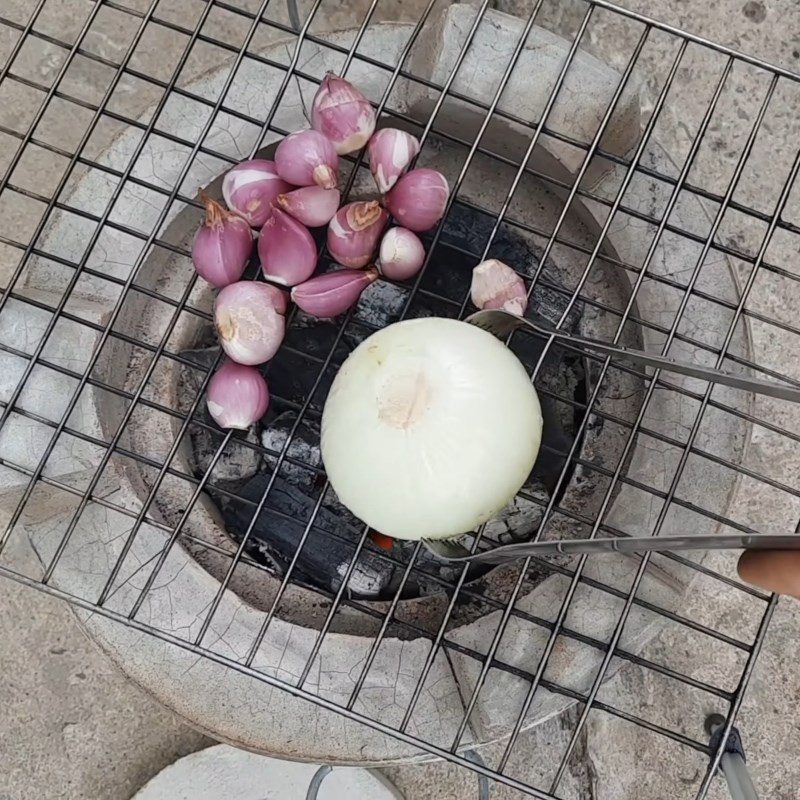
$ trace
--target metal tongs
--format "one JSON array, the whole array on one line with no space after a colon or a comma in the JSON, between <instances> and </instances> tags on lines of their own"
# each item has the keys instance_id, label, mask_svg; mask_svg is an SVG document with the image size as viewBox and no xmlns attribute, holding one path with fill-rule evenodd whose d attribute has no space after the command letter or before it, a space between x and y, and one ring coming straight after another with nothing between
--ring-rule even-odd
<instances>
[{"instance_id":1,"label":"metal tongs","mask_svg":"<svg viewBox=\"0 0 800 800\"><path fill-rule=\"evenodd\" d=\"M800 402L800 388L765 380L737 375L718 369L700 366L626 347L609 344L601 341L573 336L545 326L503 310L482 310L466 318L466 322L504 339L515 330L523 328L541 337L554 339L575 349L603 354L643 366L662 369L700 379L794 402Z\"/></svg>"},{"instance_id":2,"label":"metal tongs","mask_svg":"<svg viewBox=\"0 0 800 800\"><path fill-rule=\"evenodd\" d=\"M489 550L473 553L461 544L452 540L438 540L422 539L424 546L434 555L446 561L462 563L501 564L525 558L561 554L570 555L609 552L634 553L691 550L753 549L772 550L800 550L800 534L722 534L718 535L702 535L626 537L527 542L498 546Z\"/></svg>"},{"instance_id":3,"label":"metal tongs","mask_svg":"<svg viewBox=\"0 0 800 800\"><path fill-rule=\"evenodd\" d=\"M800 550L800 535L787 534L724 534L720 535L597 538L593 539L528 542L505 545L477 553L452 540L423 540L423 544L431 553L444 560L461 563L483 563L498 564L533 556L610 552L635 553L700 549L753 549ZM563 342L573 348L607 355L643 366L666 370L756 393L796 402L800 401L800 389L788 385L736 375L717 369L702 367L673 359L599 341L572 336L502 310L482 310L468 317L466 321L505 340L515 329L525 328L539 336Z\"/></svg>"}]
</instances>

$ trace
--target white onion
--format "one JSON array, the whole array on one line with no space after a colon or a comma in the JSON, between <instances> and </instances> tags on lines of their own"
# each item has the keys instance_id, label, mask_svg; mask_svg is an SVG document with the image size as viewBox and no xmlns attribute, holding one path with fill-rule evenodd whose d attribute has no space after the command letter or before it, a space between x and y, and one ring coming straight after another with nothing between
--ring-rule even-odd
<instances>
[{"instance_id":1,"label":"white onion","mask_svg":"<svg viewBox=\"0 0 800 800\"><path fill-rule=\"evenodd\" d=\"M401 539L446 538L470 531L491 518L510 501L528 477L538 453L543 422L537 395L525 370L514 354L492 335L466 323L448 319L428 318L395 323L370 336L351 353L335 378L323 411L321 449L327 475L340 500L363 521L384 534Z\"/></svg>"}]
</instances>

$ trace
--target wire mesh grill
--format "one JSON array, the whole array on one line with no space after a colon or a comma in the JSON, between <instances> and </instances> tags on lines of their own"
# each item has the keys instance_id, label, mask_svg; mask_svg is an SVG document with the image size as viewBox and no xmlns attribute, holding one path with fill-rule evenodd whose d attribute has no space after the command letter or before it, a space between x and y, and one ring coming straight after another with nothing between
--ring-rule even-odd
<instances>
[{"instance_id":1,"label":"wire mesh grill","mask_svg":"<svg viewBox=\"0 0 800 800\"><path fill-rule=\"evenodd\" d=\"M25 211L0 230L6 271L0 309L0 348L7 358L0 427L5 509L0 562L1 574L64 598L79 608L166 641L536 797L559 797L592 720L608 718L687 753L696 775L673 796L707 796L720 758L699 734L705 710L723 711L733 725L774 607L774 599L738 583L727 562L670 556L640 559L623 584L606 581L588 559L520 564L500 592L469 580L466 569L451 578L430 575L444 599L433 624L421 624L403 610L408 582L425 570L419 545L402 553L380 551L360 529L337 590L304 584L296 564L330 492L319 466L298 456L292 445L341 358L340 346L359 314L340 319L320 352L296 354L314 367L315 380L293 399L297 417L280 449L214 429L200 413L213 365L201 365L175 348L176 329L210 321L188 263L189 251L168 225L178 210L199 217L192 175L221 172L289 131L281 125L286 105L311 92L323 74L308 67L308 46L329 53L343 76L363 67L384 75L376 105L380 116L413 127L428 150L449 147L460 153L446 218L425 242L431 263L441 245L458 250L447 234L446 221L463 208L482 216L488 231L479 246L460 250L473 263L493 254L498 239L519 232L538 241L536 265L524 277L532 298L543 288L562 298L556 323L563 326L575 308L612 322L609 339L643 336L666 352L799 385L795 365L776 352L797 342L796 321L764 300L799 277L786 260L800 231L794 187L800 154L774 151L786 178L780 186L764 185L752 167L753 152L772 151L799 77L602 1L580 5L568 20L539 0L521 17L504 63L486 65L497 73L491 96L471 97L458 78L492 13L488 1L470 8L470 23L443 79L415 72L415 51L449 4L434 0L398 6L379 0L346 11L347 36L328 36L341 19L320 0L303 7L215 0L191 8L159 1L89 3L78 31L60 32L43 0L23 20L0 15L4 46L0 94L26 111L0 124L5 152L0 203ZM646 376L600 357L591 364L584 397L539 388L572 411L577 434L561 457L556 490L579 474L599 480L601 501L591 509L563 502L563 493L525 499L540 506L536 537L567 519L587 536L635 534L610 513L621 493L652 510L648 532L658 536L673 517L745 532L757 527L747 502L715 501L703 488L727 480L796 520L798 491L773 463L715 447L708 419L733 421L739 436L791 448L799 435L774 421L779 403L752 399L658 372ZM275 488L274 476L257 499L238 497L214 472L233 445L271 461L273 476L293 465L317 476L315 495L293 558L283 571L245 652L221 652L212 633L224 599L245 567L265 576L275 570L253 558L246 545ZM219 580L192 628L169 630L153 623L151 602L177 546L219 558ZM321 604L312 644L292 678L259 668L259 652L297 583L318 595ZM532 31L554 23L567 44L538 119L524 118L504 102ZM551 121L572 72L588 51L613 64L618 79L587 140ZM96 565L96 594L75 594L58 574L92 508L127 520L115 560ZM388 722L359 704L389 636L427 643L399 713ZM557 758L536 780L515 770L530 711L544 692L577 703ZM346 613L368 618L372 626L349 693L333 699L307 686L322 652ZM462 712L443 740L414 726L414 714L441 657L469 664L470 681L460 681ZM513 702L499 707L505 728L496 757L476 764L463 749L488 736L472 729L484 693L498 674L516 682ZM251 519L238 543L229 547L199 535L191 520L209 492L245 503ZM400 298L396 318L432 313L463 317L470 309L467 294L450 295L428 279L430 263ZM608 694L604 680L622 663L633 664L685 700L682 709L655 708L641 693ZM26 571L13 562L14 543L38 509L62 509L38 570ZM669 635L689 635L700 664L625 640L632 615L650 614ZM378 604L354 597L348 588L367 552L400 576L389 598ZM276 86L256 115L230 102L244 63L271 71ZM620 154L609 134L636 82L644 85L641 124L632 146ZM147 413L163 417L174 434L157 458L132 446L130 432ZM676 569L694 576L680 608L656 601L641 587L652 573L668 581ZM165 403L155 388L162 370L180 368L195 372L197 391L186 403ZM464 602L474 602L494 620L481 643L452 636L454 616ZM545 611L522 604L532 569L564 581L558 605ZM467 190L481 159L508 178L496 204L486 209ZM598 632L574 615L586 586L613 602L613 624ZM137 506L105 490L113 471L133 464L150 476ZM559 198L556 213L545 225L514 202L531 179ZM589 681L576 688L556 657L566 641L596 654ZM112 430L88 430L77 421L88 390L116 404ZM124 323L132 298L166 308L164 327L145 337ZM201 474L191 474L177 461L191 434L215 435L215 453ZM598 401L620 375L642 383L630 416L615 414ZM525 624L545 632L543 648L523 664L508 656L507 636ZM670 396L681 410L681 436L654 428L646 413L657 396ZM621 444L612 463L581 449L588 429L613 428ZM174 148L177 167L164 182L141 170L155 140ZM167 291L144 271L154 254L183 267L181 292ZM619 307L592 288L599 265L628 281L630 292ZM160 533L159 543L135 572L142 580L123 605L117 601L133 584L127 559L149 529ZM222 119L252 128L246 153L209 142ZM606 244L628 225L647 240L641 259L633 264ZM373 30L398 17L396 57L382 61L368 45ZM129 347L137 359L136 385L110 379L115 345ZM570 286L554 280L547 263L568 250L584 264ZM636 472L636 447L659 449L665 465L662 482ZM601 220L582 241L565 233L578 206L594 208ZM121 199L133 192L153 207L147 226L118 214ZM423 119L394 102L400 87L423 90L431 102ZM690 243L693 257L679 274L658 269L666 251ZM546 169L532 157L546 142L574 166L567 173ZM115 272L107 232L134 243L136 256ZM172 518L158 510L159 493L171 482L182 485L183 501ZM504 149L490 134L495 122L525 136L519 153ZM476 127L442 123L451 101L469 107ZM107 196L82 198L79 182L91 173L106 181ZM661 315L642 312L644 294L656 291L672 298ZM712 263L736 275L736 292L724 292L708 273ZM666 167L648 157L656 139L670 142L675 161ZM59 221L75 230L79 249L47 238ZM106 155L125 131L137 133L121 162ZM348 164L344 195L356 187L364 167L360 155ZM699 597L712 598L738 616L710 619ZM656 187L649 204L632 202L634 188L643 180ZM67 395L46 399L46 375L59 375ZM197 116L176 124L169 111L176 97ZM221 63L224 67L203 93L193 80ZM42 161L37 182L23 178L30 158ZM68 118L71 137L53 137L54 121ZM108 26L124 31L113 46L102 46ZM734 106L740 111L735 128L725 130L722 121ZM52 286L31 281L46 263ZM597 171L613 176L610 189L598 190ZM703 220L684 209L700 201L707 212ZM551 341L532 371L537 385ZM691 491L699 462L707 484ZM104 300L90 298L94 286L105 286ZM717 329L702 321L722 316Z\"/></svg>"}]
</instances>

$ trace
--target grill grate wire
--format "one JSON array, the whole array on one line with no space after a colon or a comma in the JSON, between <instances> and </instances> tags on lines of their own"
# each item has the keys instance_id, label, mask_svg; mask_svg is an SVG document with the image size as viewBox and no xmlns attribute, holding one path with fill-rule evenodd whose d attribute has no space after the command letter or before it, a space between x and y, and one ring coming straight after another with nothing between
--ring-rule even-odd
<instances>
[{"instance_id":1,"label":"grill grate wire","mask_svg":"<svg viewBox=\"0 0 800 800\"><path fill-rule=\"evenodd\" d=\"M491 2L482 0L451 73L441 86L410 72L406 61L438 3L431 0L422 9L396 63L386 64L358 50L383 0L370 2L348 48L331 42L311 31L324 0L314 0L304 19L283 23L268 16L270 0L262 0L255 12L221 0L207 0L192 29L159 15L159 0L139 4L144 10L111 0L96 0L71 44L36 27L48 0L38 0L26 23L0 15L0 30L13 35L14 43L0 72L0 90L11 85L43 95L39 106L25 129L3 124L0 131L16 147L0 180L0 196L13 194L41 204L44 212L25 242L0 228L0 244L19 255L0 300L0 316L11 299L51 315L39 342L31 353L0 340L0 351L24 359L25 367L11 394L0 405L0 432L14 413L48 428L53 434L32 468L0 457L0 465L20 475L25 486L0 537L1 556L38 487L44 485L79 499L73 515L40 579L34 579L0 563L1 574L303 698L534 797L556 798L590 713L603 712L709 757L708 768L689 790L699 799L708 794L723 751L681 731L600 699L602 682L613 659L626 661L702 692L727 712L726 735L739 711L777 600L704 565L675 554L665 556L717 586L750 599L757 611L755 630L736 637L636 595L650 559L643 557L629 588L619 589L585 574L587 555L571 565L534 562L569 581L569 588L553 620L522 610L516 604L532 559L526 560L504 602L468 585L465 567L454 582L429 574L449 597L436 632L395 616L407 581L418 570L419 543L405 562L390 553L377 554L403 573L397 590L385 610L348 596L345 585L369 539L364 527L338 592L321 594L330 604L296 686L255 669L253 662L295 576L296 561L327 495L325 480L302 537L249 651L239 660L222 656L205 643L214 615L240 564L266 571L246 553L246 545L284 463L323 473L289 453L291 444L333 359L352 315L343 320L326 357L297 353L317 366L317 376L280 451L242 440L240 445L276 459L272 478L258 503L239 497L214 481L213 471L235 434L224 434L205 473L199 478L173 466L173 460L189 430L212 427L195 416L213 368L205 372L199 392L184 412L146 396L160 359L197 370L197 365L170 349L170 336L183 313L208 322L208 313L193 305L194 277L178 299L137 283L138 271L154 247L186 258L188 252L160 235L172 204L201 207L180 190L196 159L205 156L229 165L233 159L203 143L221 113L243 120L261 131L248 155L256 155L270 133L287 134L274 122L291 81L319 82L300 62L304 42L341 54L343 75L356 59L390 73L377 113L412 125L418 122L391 107L392 91L402 79L440 93L419 137L424 145L432 136L465 148L466 155L449 200L493 217L491 234L475 262L488 256L500 228L510 224L545 241L543 254L528 288L544 287L566 297L560 326L577 302L616 319L616 343L630 324L663 335L665 355L675 340L709 353L717 367L725 362L799 386L795 377L728 350L743 319L800 336L800 328L746 305L754 284L762 275L796 282L799 276L767 257L774 234L798 236L800 226L785 218L800 163L798 151L771 213L734 198L779 85L800 81L795 74L601 0L587 3L540 120L534 124L498 107L532 27L538 22L543 0L535 2L493 96L480 102L451 88ZM676 384L659 371L645 377L647 388L638 415L632 422L595 407L608 370L637 371L596 356L597 380L586 402L551 396L574 407L581 431L595 418L626 430L625 452L611 468L580 456L578 435L566 456L557 487L577 465L607 479L600 512L590 517L560 506L555 491L546 504L531 495L525 498L544 508L537 539L554 513L581 523L596 534L626 535L605 518L616 488L631 485L662 503L653 534L657 536L672 508L683 508L737 530L752 531L746 523L676 496L688 459L699 457L793 498L800 497L800 489L708 451L695 442L707 408L797 442L800 435L713 397L713 384L698 392ZM583 142L548 127L548 116L596 13L612 14L639 26L639 37L627 54L614 95L591 141ZM170 553L179 541L210 549L230 562L196 635L189 641L137 619ZM725 58L713 91L677 175L667 175L641 162L689 49L699 48ZM629 613L637 607L743 654L733 689L640 655L620 644ZM769 82L724 191L689 180L723 94L741 64L769 75ZM131 518L132 527L95 603L68 593L51 581L83 513L91 503ZM401 723L395 728L355 710L356 702L390 626L432 642ZM540 688L577 700L580 712L554 776L546 787L531 785L506 771L531 704ZM471 657L480 668L452 744L448 748L408 732L409 724L433 663L441 652ZM303 688L318 654L342 607L350 607L380 623L349 697L340 705ZM635 151L625 158L603 148L603 136L645 48L655 33L678 43ZM461 753L471 717L489 670L500 670L527 682L528 687L496 767L477 763ZM252 506L252 520L233 554L184 530L195 505L208 489ZM163 531L168 539L127 615L108 607L126 558L143 524ZM245 57L283 73L281 85L263 120L226 105L228 92ZM107 500L98 489L106 467L117 455L151 468L157 474L138 512ZM140 407L163 413L181 424L163 463L123 447L123 432ZM622 603L618 619L609 641L582 633L567 622L573 597L580 586L596 587ZM85 386L101 389L128 404L116 434L106 441L71 426L70 419ZM580 692L545 672L559 636L583 643L602 655L589 692ZM679 450L681 459L665 490L625 474L626 456L643 435ZM458 194L476 156L490 158L515 172L499 210L482 209ZM457 602L472 598L500 613L500 621L485 654L446 637ZM512 200L521 181L532 177L564 194L556 226L549 231L511 217ZM214 45L234 60L215 101L180 86L180 78L197 44ZM86 488L77 488L45 473L63 433L104 451ZM76 388L57 422L21 405L22 394L37 366L74 379ZM152 24L188 38L168 81L130 65L143 37ZM114 328L127 300L135 292L172 308L172 319L155 345ZM135 345L150 359L134 392L92 375L109 339ZM189 151L183 169L171 188L135 176L135 164L153 134ZM669 391L698 405L685 442L648 427L643 418L655 390ZM100 337L84 369L75 370L46 358L46 345L61 320L88 327ZM95 226L82 258L75 262L38 245L55 212L69 212ZM497 657L509 620L522 619L549 632L539 663L524 670ZM95 270L88 263L91 251L107 228L141 241L141 252L126 279ZM655 231L643 263L631 264L604 251L605 237L621 213L651 226ZM140 141L124 170L91 156L92 134L103 120L140 130ZM85 41L102 10L112 10L135 22L135 33L119 59L109 59L88 48ZM73 271L59 302L54 307L21 291L25 268L33 258L45 258ZM82 275L104 280L120 289L118 298L104 322L89 321L66 308ZM102 214L74 207L62 197L78 167L97 170L117 182ZM113 218L114 205L128 186L139 186L164 198L163 207L149 234ZM37 132L55 99L82 109L92 117L74 148L53 143ZM701 250L685 284L650 271L651 263L665 234L695 242ZM679 330L690 303L698 298L730 312L729 328L719 347ZM46 193L15 183L15 173L31 147L41 149L68 161L60 180ZM594 265L600 261L629 276L632 287L628 305L620 311L582 293ZM583 160L572 182L561 180L527 163L543 136L578 150ZM718 296L699 280L708 253L736 260L745 270L737 303ZM188 139L157 127L163 110L174 95L205 107L209 115L198 137ZM634 302L645 280L682 293L678 311L668 325L639 317ZM114 74L97 104L62 87L76 56L107 68ZM122 78L139 80L161 93L148 123L114 110L112 101ZM561 229L579 200L607 208L607 217L591 247L567 239ZM494 119L523 125L531 132L523 158L517 161L482 144L483 134ZM15 68L24 47L55 46L67 54L48 86L22 74ZM476 136L469 140L437 128L437 117L448 98L467 103L484 116ZM194 488L176 524L167 524L150 510L165 478L178 478ZM570 247L586 262L577 284L568 289L550 282L542 267L557 247ZM717 237L726 214L732 211L764 224L764 234L755 252ZM663 210L654 214L625 204L626 189L641 175L659 180L670 193ZM671 212L686 193L717 208L707 232L700 234L670 221ZM582 180L598 158L625 169L614 199L599 195ZM275 61L255 51L256 36L265 26L295 38L287 64ZM213 11L236 15L248 29L238 46L203 32ZM457 302L423 285L424 268L406 299L401 316L408 316L415 298L424 295L452 307L454 317L467 314L468 296ZM349 195L362 162L357 156L342 194ZM444 228L438 226L428 251L430 259ZM532 374L537 378L545 353Z\"/></svg>"}]
</instances>

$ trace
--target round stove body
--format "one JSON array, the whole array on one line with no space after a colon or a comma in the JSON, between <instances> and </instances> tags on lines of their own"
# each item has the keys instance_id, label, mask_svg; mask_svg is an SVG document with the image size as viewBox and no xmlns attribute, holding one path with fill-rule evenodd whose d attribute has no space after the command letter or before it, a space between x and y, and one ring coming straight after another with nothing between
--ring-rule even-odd
<instances>
[{"instance_id":1,"label":"round stove body","mask_svg":"<svg viewBox=\"0 0 800 800\"><path fill-rule=\"evenodd\" d=\"M193 270L188 258L163 246L142 254L141 241L107 227L89 265L127 279L138 262L135 283L175 302L161 302L142 292L129 292L114 329L127 335L107 341L95 373L122 393L87 389L75 422L107 441L114 435L143 379L147 387L119 442L140 459L114 454L96 494L145 518L142 522L93 504L83 512L53 577L53 584L93 603L134 526L137 530L105 605L119 614L129 614L176 522L192 509L137 614L139 630L78 610L86 630L134 681L211 736L255 751L304 760L347 763L382 762L412 758L420 752L412 745L360 724L358 716L393 729L400 725L428 659L449 595L429 589L398 602L394 619L352 703L353 720L331 709L350 702L389 604L383 597L342 604L319 646L317 641L330 606L313 587L289 582L275 613L271 612L282 580L247 560L238 565L222 595L217 596L237 546L212 492L198 492L191 438L184 436L167 469L162 469L194 398L181 389L185 363L132 343L141 340L176 355L207 344L212 293L198 281L185 309L176 311ZM622 313L636 276L616 264L641 264L653 233L632 218L610 225L600 259L583 275L607 209L575 197L559 236L544 268L534 301L585 336L613 338ZM470 581L449 623L445 638L458 646L434 657L407 726L408 735L448 748L461 723L486 652L517 572L509 566ZM489 670L460 746L497 741L511 734L529 684L519 671L534 672L550 630L530 619L554 620L569 588L568 559L528 576L495 657L512 670ZM642 403L643 380L633 372L612 369L601 386L592 415L579 443L579 457L560 493L558 508L548 524L548 536L582 537L602 508L630 428ZM666 492L681 450L640 435L621 471L636 480L618 483L603 522L633 535L651 533L662 503L640 485ZM572 599L567 622L571 630L603 642L611 636L622 603L618 596L599 587L626 592L639 566L638 559L615 554L590 560ZM514 194L507 215L524 226L501 225L499 244L531 255L519 269L534 274L547 239L534 231L552 231L563 206L563 193L526 174ZM465 175L456 208L481 208L498 214L515 175L514 168L478 152ZM245 58L225 102L255 120L265 118L282 79ZM589 687L604 652L575 638L559 637L547 673L561 677L572 692ZM641 426L681 442L695 414L696 401L673 391L656 389ZM431 271L410 307L412 315L452 315L468 289L470 275ZM665 560L646 573L637 595L658 608L675 609L689 590L694 571ZM166 139L152 136L133 174L170 190L189 155ZM222 113L205 140L206 148L238 160L249 155L261 130L241 117ZM634 314L668 329L680 303L680 294L657 280L645 280L637 293ZM686 482L706 506L728 507L737 488L734 472L725 480L699 460L688 464ZM149 232L166 198L135 187L117 199L112 219ZM380 327L398 317L409 290L376 288L363 297L353 322ZM732 462L740 461L749 434L743 420L719 414L699 434ZM387 63L397 59L412 29L396 23L368 27L359 51ZM669 241L650 265L652 273L681 284L700 251L689 240ZM189 98L173 95L157 125L194 141L206 120ZM101 322L117 301L119 288L87 275L73 297ZM158 237L169 244L186 248L200 217L198 210L175 202ZM228 164L201 153L181 184L186 197L209 185L214 193ZM101 212L114 185L109 177L92 171L75 187L70 203ZM449 139L431 138L420 161L457 176L467 149ZM658 633L660 616L635 605L620 644L633 653ZM572 696L539 688L522 725L532 727L574 704ZM371 98L379 99L391 75L355 58L347 76ZM714 520L674 506L661 532L714 532ZM292 80L273 122L287 131L305 127L299 90ZM306 41L302 60L304 72L320 76L341 65L342 55ZM478 112L448 99L438 112L435 130L465 130ZM423 121L432 99L409 86L393 92L391 107ZM703 270L719 297L736 299L736 283L726 261L708 259ZM700 339L725 331L726 319L710 304L699 325L687 321L681 330ZM141 133L131 129L112 141L103 157L112 167L126 163ZM621 342L656 350L666 338L658 329L631 325L624 330ZM659 194L643 179L626 194L626 205L654 214ZM51 227L46 240L79 251L82 233L66 217ZM536 163L566 177L574 167L562 151L545 145L536 149ZM220 66L188 87L195 95L216 96L228 70ZM613 198L620 176L612 166L591 176L593 192ZM53 554L53 530L39 524L29 530L33 545L43 562ZM26 290L45 293L54 277L43 260L31 268ZM487 134L486 148L512 146L521 133L500 123ZM146 627L191 646L215 607L201 644L211 658L147 634ZM670 354L709 363L710 353L676 340ZM651 142L642 159L655 168L670 167L669 156ZM586 55L578 66L585 77L612 72ZM690 199L675 212L696 223L705 211ZM522 503L519 512L530 527L538 524L542 507ZM593 367L586 366L585 387L566 387L574 399L592 392ZM580 281L582 296L596 301L570 309L567 301ZM441 246L460 247L454 228L445 228ZM346 48L353 36L348 32L325 37ZM638 99L631 97L626 106L638 130ZM601 95L586 102L595 116L604 112ZM325 708L291 692L292 686L321 699ZM290 692L253 677L251 670L282 683ZM470 217L478 251L484 229ZM692 387L692 380L669 376L674 385ZM262 54L279 60L283 44ZM353 196L368 190L359 174ZM287 463L309 466L291 451ZM308 658L316 650L312 665L299 688ZM431 56L447 62L447 48ZM269 133L265 153L279 137Z\"/></svg>"}]
</instances>

